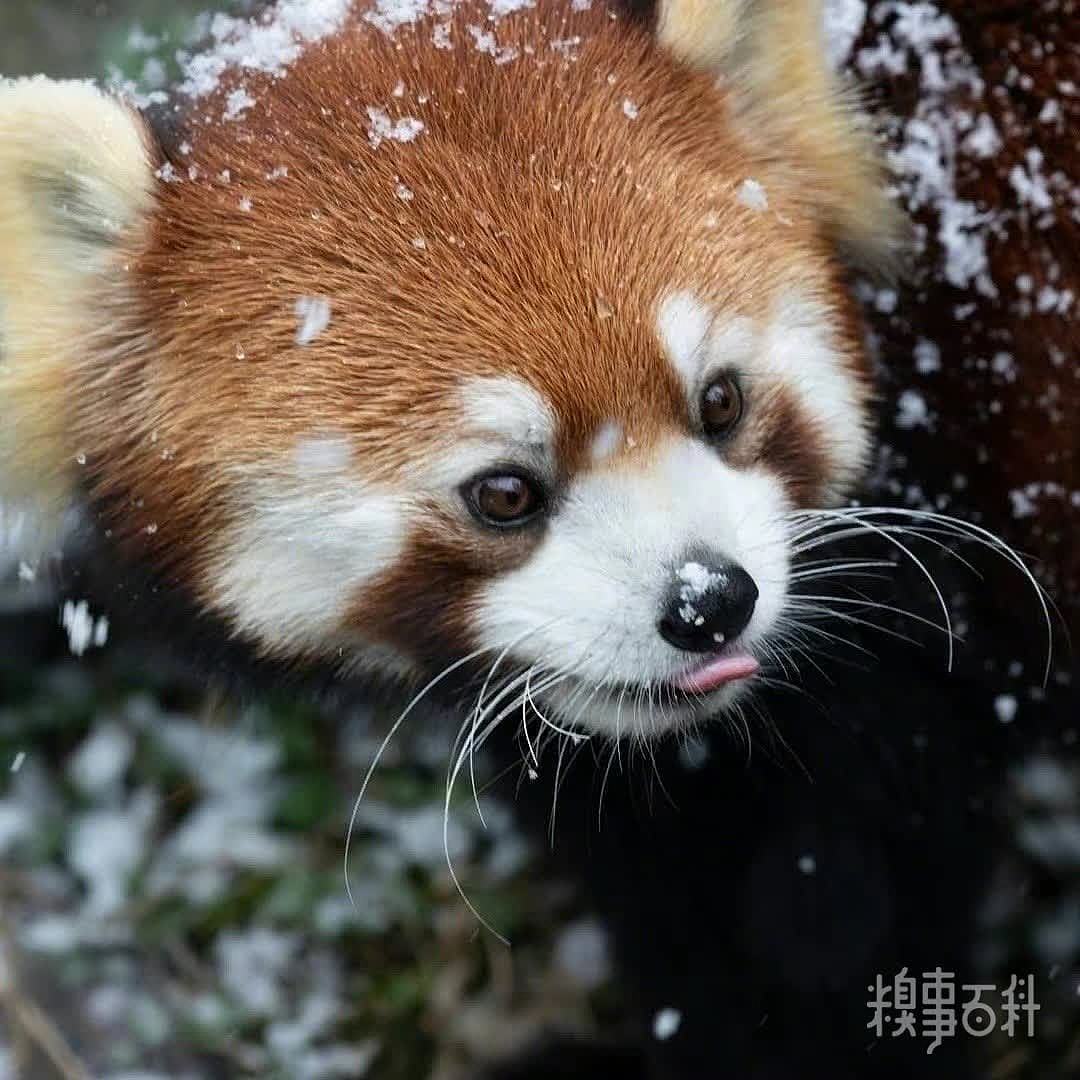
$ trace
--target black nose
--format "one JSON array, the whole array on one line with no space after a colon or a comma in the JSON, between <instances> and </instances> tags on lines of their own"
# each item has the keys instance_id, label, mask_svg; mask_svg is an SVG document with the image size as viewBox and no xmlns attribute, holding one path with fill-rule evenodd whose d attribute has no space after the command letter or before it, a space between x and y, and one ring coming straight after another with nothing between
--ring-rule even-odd
<instances>
[{"instance_id":1,"label":"black nose","mask_svg":"<svg viewBox=\"0 0 1080 1080\"><path fill-rule=\"evenodd\" d=\"M667 596L663 615L658 624L659 633L668 643L681 650L692 652L706 652L715 650L742 632L751 619L758 595L758 588L751 576L738 564L689 560L675 571L673 584Z\"/></svg>"}]
</instances>

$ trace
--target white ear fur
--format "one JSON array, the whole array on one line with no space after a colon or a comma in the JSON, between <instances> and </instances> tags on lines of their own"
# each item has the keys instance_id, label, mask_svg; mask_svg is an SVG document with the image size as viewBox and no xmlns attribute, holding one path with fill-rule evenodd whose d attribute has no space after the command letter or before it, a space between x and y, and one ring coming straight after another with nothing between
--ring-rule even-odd
<instances>
[{"instance_id":1,"label":"white ear fur","mask_svg":"<svg viewBox=\"0 0 1080 1080\"><path fill-rule=\"evenodd\" d=\"M90 245L107 244L122 232L147 205L153 180L146 129L135 112L86 81L59 82L40 76L0 83L0 221L6 227L21 227L22 232L45 231L56 242Z\"/></svg>"},{"instance_id":2,"label":"white ear fur","mask_svg":"<svg viewBox=\"0 0 1080 1080\"><path fill-rule=\"evenodd\" d=\"M31 498L43 504L62 504L74 454L65 444L70 366L86 338L90 299L119 260L151 206L154 174L148 133L137 113L87 82L59 82L39 77L0 82L0 497Z\"/></svg>"},{"instance_id":3,"label":"white ear fur","mask_svg":"<svg viewBox=\"0 0 1080 1080\"><path fill-rule=\"evenodd\" d=\"M795 178L809 205L842 248L871 268L886 271L898 252L903 231L902 216L884 192L884 175L872 137L852 95L830 67L825 46L823 0L660 0L657 28L658 40L691 66L721 75L731 94L737 121L750 138L779 164L793 162Z\"/></svg>"}]
</instances>

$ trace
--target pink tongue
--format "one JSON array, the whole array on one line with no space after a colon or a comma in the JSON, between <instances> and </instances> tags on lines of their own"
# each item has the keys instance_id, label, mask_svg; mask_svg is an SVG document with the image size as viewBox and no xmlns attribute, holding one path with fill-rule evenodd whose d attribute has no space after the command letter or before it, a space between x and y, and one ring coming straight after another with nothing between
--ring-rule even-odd
<instances>
[{"instance_id":1,"label":"pink tongue","mask_svg":"<svg viewBox=\"0 0 1080 1080\"><path fill-rule=\"evenodd\" d=\"M747 654L736 654L717 658L699 668L683 674L674 680L673 685L683 691L690 693L705 693L716 689L730 682L752 676L759 670L759 662Z\"/></svg>"}]
</instances>

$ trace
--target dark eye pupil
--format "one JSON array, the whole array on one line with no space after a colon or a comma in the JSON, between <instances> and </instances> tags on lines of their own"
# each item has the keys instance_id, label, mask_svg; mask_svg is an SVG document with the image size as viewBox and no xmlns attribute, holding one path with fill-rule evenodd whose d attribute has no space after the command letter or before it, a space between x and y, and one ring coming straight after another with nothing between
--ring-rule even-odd
<instances>
[{"instance_id":1,"label":"dark eye pupil","mask_svg":"<svg viewBox=\"0 0 1080 1080\"><path fill-rule=\"evenodd\" d=\"M527 481L521 477L513 475L490 476L478 482L474 494L476 506L485 517L498 522L511 522L530 514L537 504L536 493Z\"/></svg>"},{"instance_id":2,"label":"dark eye pupil","mask_svg":"<svg viewBox=\"0 0 1080 1080\"><path fill-rule=\"evenodd\" d=\"M707 434L714 437L726 434L731 430L740 418L742 410L742 399L740 390L735 380L729 376L724 376L709 384L704 393L702 403L702 422Z\"/></svg>"}]
</instances>

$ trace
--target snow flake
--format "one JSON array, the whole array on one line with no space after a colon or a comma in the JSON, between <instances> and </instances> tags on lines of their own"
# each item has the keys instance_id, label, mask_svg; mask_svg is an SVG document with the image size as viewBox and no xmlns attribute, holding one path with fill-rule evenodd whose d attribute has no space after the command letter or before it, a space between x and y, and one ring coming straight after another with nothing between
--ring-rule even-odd
<instances>
[{"instance_id":1,"label":"snow flake","mask_svg":"<svg viewBox=\"0 0 1080 1080\"><path fill-rule=\"evenodd\" d=\"M1046 124L1056 124L1062 120L1062 109L1059 101L1055 99L1047 99L1044 103L1038 116L1038 122Z\"/></svg>"},{"instance_id":2,"label":"snow flake","mask_svg":"<svg viewBox=\"0 0 1080 1080\"><path fill-rule=\"evenodd\" d=\"M941 369L941 355L940 348L933 342L927 339L919 339L916 343L914 349L915 368L918 373L925 375L935 373Z\"/></svg>"},{"instance_id":3,"label":"snow flake","mask_svg":"<svg viewBox=\"0 0 1080 1080\"><path fill-rule=\"evenodd\" d=\"M215 92L225 72L236 70L279 75L296 60L306 46L332 34L343 24L352 6L352 0L280 0L267 19L247 19L218 14L209 21L210 46L204 51L185 58L180 90L191 98L199 98Z\"/></svg>"},{"instance_id":4,"label":"snow flake","mask_svg":"<svg viewBox=\"0 0 1080 1080\"><path fill-rule=\"evenodd\" d=\"M757 212L763 212L768 209L769 203L767 194L763 186L756 180L749 178L742 181L736 192L736 200L743 206Z\"/></svg>"},{"instance_id":5,"label":"snow flake","mask_svg":"<svg viewBox=\"0 0 1080 1080\"><path fill-rule=\"evenodd\" d=\"M103 616L95 620L90 614L88 604L85 600L80 602L66 601L63 606L61 614L61 623L68 635L70 651L77 656L82 656L91 646L103 647L107 641L109 624L107 618Z\"/></svg>"},{"instance_id":6,"label":"snow flake","mask_svg":"<svg viewBox=\"0 0 1080 1080\"><path fill-rule=\"evenodd\" d=\"M484 30L481 26L469 25L468 30L473 39L476 49L481 52L492 56L496 65L503 65L517 59L519 52L514 46L499 46L494 33Z\"/></svg>"},{"instance_id":7,"label":"snow flake","mask_svg":"<svg viewBox=\"0 0 1080 1080\"><path fill-rule=\"evenodd\" d=\"M298 345L307 346L329 326L331 315L331 306L328 298L320 296L302 296L296 299L295 312L298 323L295 340Z\"/></svg>"},{"instance_id":8,"label":"snow flake","mask_svg":"<svg viewBox=\"0 0 1080 1080\"><path fill-rule=\"evenodd\" d=\"M225 120L235 120L241 118L247 110L256 104L255 100L245 88L241 87L230 92L226 98L226 107L224 115Z\"/></svg>"},{"instance_id":9,"label":"snow flake","mask_svg":"<svg viewBox=\"0 0 1080 1080\"><path fill-rule=\"evenodd\" d=\"M367 131L369 142L373 149L378 149L384 140L406 143L412 142L425 128L424 122L416 118L406 116L393 121L384 110L369 106L366 110L370 123Z\"/></svg>"},{"instance_id":10,"label":"snow flake","mask_svg":"<svg viewBox=\"0 0 1080 1080\"><path fill-rule=\"evenodd\" d=\"M923 396L917 390L907 389L900 394L897 403L897 412L895 418L895 425L902 429L909 430L919 427L929 427L929 409Z\"/></svg>"},{"instance_id":11,"label":"snow flake","mask_svg":"<svg viewBox=\"0 0 1080 1080\"><path fill-rule=\"evenodd\" d=\"M660 1041L666 1041L677 1033L681 1025L682 1015L679 1010L669 1007L658 1010L653 1019L653 1036Z\"/></svg>"},{"instance_id":12,"label":"snow flake","mask_svg":"<svg viewBox=\"0 0 1080 1080\"><path fill-rule=\"evenodd\" d=\"M1000 151L1003 145L1003 141L991 117L986 113L980 114L972 129L963 140L962 146L965 151L975 157L982 159L992 158Z\"/></svg>"},{"instance_id":13,"label":"snow flake","mask_svg":"<svg viewBox=\"0 0 1080 1080\"><path fill-rule=\"evenodd\" d=\"M727 583L727 576L723 571L714 572L699 563L690 561L683 564L676 572L676 579L681 582L679 593L682 604L679 609L680 618L686 623L696 626L704 625L705 619L694 605L714 589L724 587ZM723 635L713 635L718 644L723 644Z\"/></svg>"},{"instance_id":14,"label":"snow flake","mask_svg":"<svg viewBox=\"0 0 1080 1080\"><path fill-rule=\"evenodd\" d=\"M492 15L496 18L535 6L535 0L491 0L490 4Z\"/></svg>"},{"instance_id":15,"label":"snow flake","mask_svg":"<svg viewBox=\"0 0 1080 1080\"><path fill-rule=\"evenodd\" d=\"M553 961L557 968L569 976L579 986L588 991L596 990L610 977L611 971L610 947L607 934L603 926L595 920L586 918L573 923L565 927L555 943Z\"/></svg>"},{"instance_id":16,"label":"snow flake","mask_svg":"<svg viewBox=\"0 0 1080 1080\"><path fill-rule=\"evenodd\" d=\"M1019 519L1031 517L1037 515L1037 506L1026 490L1022 489L1013 489L1009 494L1013 517Z\"/></svg>"},{"instance_id":17,"label":"snow flake","mask_svg":"<svg viewBox=\"0 0 1080 1080\"><path fill-rule=\"evenodd\" d=\"M1003 724L1008 724L1012 722L1016 715L1018 708L1017 698L1010 694L1001 694L996 697L994 701L994 711L999 721Z\"/></svg>"},{"instance_id":18,"label":"snow flake","mask_svg":"<svg viewBox=\"0 0 1080 1080\"><path fill-rule=\"evenodd\" d=\"M1014 381L1017 376L1017 369L1016 362L1013 356L1006 352L998 352L991 360L991 370L996 374L1000 375L1008 381Z\"/></svg>"},{"instance_id":19,"label":"snow flake","mask_svg":"<svg viewBox=\"0 0 1080 1080\"><path fill-rule=\"evenodd\" d=\"M1043 155L1037 148L1030 148L1025 155L1027 168L1017 164L1009 173L1009 180L1020 201L1035 211L1042 212L1052 209L1054 204L1045 177L1042 173Z\"/></svg>"}]
</instances>

